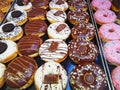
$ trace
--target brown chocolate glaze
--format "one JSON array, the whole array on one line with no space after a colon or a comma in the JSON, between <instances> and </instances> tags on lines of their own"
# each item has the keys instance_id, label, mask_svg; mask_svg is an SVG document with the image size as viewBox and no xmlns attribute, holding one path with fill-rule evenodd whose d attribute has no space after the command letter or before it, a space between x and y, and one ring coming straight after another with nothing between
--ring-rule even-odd
<instances>
[{"instance_id":1,"label":"brown chocolate glaze","mask_svg":"<svg viewBox=\"0 0 120 90\"><path fill-rule=\"evenodd\" d=\"M57 50L58 46L58 44L60 43L56 42L53 41L50 46L49 49L49 51L54 52Z\"/></svg>"},{"instance_id":2,"label":"brown chocolate glaze","mask_svg":"<svg viewBox=\"0 0 120 90\"><path fill-rule=\"evenodd\" d=\"M12 12L11 15L13 18L17 18L21 16L22 14L22 12L18 10L16 10Z\"/></svg>"},{"instance_id":3,"label":"brown chocolate glaze","mask_svg":"<svg viewBox=\"0 0 120 90\"><path fill-rule=\"evenodd\" d=\"M16 2L19 6L23 6L28 4L30 1L31 0L17 0Z\"/></svg>"},{"instance_id":4,"label":"brown chocolate glaze","mask_svg":"<svg viewBox=\"0 0 120 90\"><path fill-rule=\"evenodd\" d=\"M57 12L53 14L56 16L58 16L64 13L63 11L57 11Z\"/></svg>"},{"instance_id":5,"label":"brown chocolate glaze","mask_svg":"<svg viewBox=\"0 0 120 90\"><path fill-rule=\"evenodd\" d=\"M41 33L46 33L48 25L47 27L47 25L45 21L41 20L32 20L34 21L29 21L25 26L25 33L28 35L39 35Z\"/></svg>"},{"instance_id":6,"label":"brown chocolate glaze","mask_svg":"<svg viewBox=\"0 0 120 90\"><path fill-rule=\"evenodd\" d=\"M9 32L13 31L15 26L11 23L3 25L2 30L5 32Z\"/></svg>"},{"instance_id":7,"label":"brown chocolate glaze","mask_svg":"<svg viewBox=\"0 0 120 90\"><path fill-rule=\"evenodd\" d=\"M75 63L80 64L83 62L90 62L94 61L98 53L97 46L92 43L93 42L78 39L75 39L71 41L68 46L69 54L70 57Z\"/></svg>"},{"instance_id":8,"label":"brown chocolate glaze","mask_svg":"<svg viewBox=\"0 0 120 90\"><path fill-rule=\"evenodd\" d=\"M34 74L38 67L36 61L32 58L25 56L21 56L23 57L18 57L13 60L13 61L9 63L5 73L5 77L6 83L9 87L14 88L20 88L26 84Z\"/></svg>"},{"instance_id":9,"label":"brown chocolate glaze","mask_svg":"<svg viewBox=\"0 0 120 90\"><path fill-rule=\"evenodd\" d=\"M8 47L6 43L2 42L0 42L0 54L1 54L6 51L7 47Z\"/></svg>"},{"instance_id":10,"label":"brown chocolate glaze","mask_svg":"<svg viewBox=\"0 0 120 90\"><path fill-rule=\"evenodd\" d=\"M72 87L73 90L104 90L107 84L106 81L105 73L103 71L100 67L93 63L83 63L80 65L76 66L70 74L70 83Z\"/></svg>"},{"instance_id":11,"label":"brown chocolate glaze","mask_svg":"<svg viewBox=\"0 0 120 90\"><path fill-rule=\"evenodd\" d=\"M59 0L55 3L59 5L64 4L65 1L63 0Z\"/></svg>"},{"instance_id":12,"label":"brown chocolate glaze","mask_svg":"<svg viewBox=\"0 0 120 90\"><path fill-rule=\"evenodd\" d=\"M112 0L112 3L119 11L120 7L120 0Z\"/></svg>"},{"instance_id":13,"label":"brown chocolate glaze","mask_svg":"<svg viewBox=\"0 0 120 90\"><path fill-rule=\"evenodd\" d=\"M18 50L20 53L20 54L28 56L29 55L31 55L37 53L39 50L39 48L42 43L42 39L38 38L40 37L28 35L26 36L25 36L21 39L20 40L18 43Z\"/></svg>"},{"instance_id":14,"label":"brown chocolate glaze","mask_svg":"<svg viewBox=\"0 0 120 90\"><path fill-rule=\"evenodd\" d=\"M56 29L57 32L59 32L63 30L66 26L65 24L60 24Z\"/></svg>"}]
</instances>

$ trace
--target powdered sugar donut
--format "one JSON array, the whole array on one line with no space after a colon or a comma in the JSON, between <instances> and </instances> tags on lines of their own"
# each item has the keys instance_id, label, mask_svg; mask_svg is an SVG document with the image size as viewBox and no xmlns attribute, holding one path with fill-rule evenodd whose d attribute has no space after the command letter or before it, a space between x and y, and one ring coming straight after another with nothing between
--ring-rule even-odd
<instances>
[{"instance_id":1,"label":"powdered sugar donut","mask_svg":"<svg viewBox=\"0 0 120 90\"><path fill-rule=\"evenodd\" d=\"M120 41L118 40L112 40L114 41L110 41L104 44L106 45L103 46L104 54L105 56L109 63L110 62L112 64L116 65L120 65Z\"/></svg>"},{"instance_id":2,"label":"powdered sugar donut","mask_svg":"<svg viewBox=\"0 0 120 90\"><path fill-rule=\"evenodd\" d=\"M99 29L99 35L104 42L114 40L118 40L119 39L120 41L120 35L119 30L120 32L120 26L114 23L110 23L106 24L103 24Z\"/></svg>"},{"instance_id":3,"label":"powdered sugar donut","mask_svg":"<svg viewBox=\"0 0 120 90\"><path fill-rule=\"evenodd\" d=\"M119 66L115 68L114 68L111 73L112 80L113 84L116 89L116 90L120 90L120 66Z\"/></svg>"},{"instance_id":4,"label":"powdered sugar donut","mask_svg":"<svg viewBox=\"0 0 120 90\"><path fill-rule=\"evenodd\" d=\"M92 6L94 10L103 9L110 9L111 5L112 5L110 1L111 0L92 0L91 5Z\"/></svg>"},{"instance_id":5,"label":"powdered sugar donut","mask_svg":"<svg viewBox=\"0 0 120 90\"><path fill-rule=\"evenodd\" d=\"M53 62L48 62L44 64L40 67L38 69L35 74L34 79L36 90L46 90L44 89L49 90L65 90L67 83L68 77L67 79L67 74L65 70L59 63Z\"/></svg>"},{"instance_id":6,"label":"powdered sugar donut","mask_svg":"<svg viewBox=\"0 0 120 90\"><path fill-rule=\"evenodd\" d=\"M97 23L101 25L101 24L110 23L115 21L117 17L115 13L114 12L110 10L105 9L103 10L98 10L94 13L94 17Z\"/></svg>"}]
</instances>

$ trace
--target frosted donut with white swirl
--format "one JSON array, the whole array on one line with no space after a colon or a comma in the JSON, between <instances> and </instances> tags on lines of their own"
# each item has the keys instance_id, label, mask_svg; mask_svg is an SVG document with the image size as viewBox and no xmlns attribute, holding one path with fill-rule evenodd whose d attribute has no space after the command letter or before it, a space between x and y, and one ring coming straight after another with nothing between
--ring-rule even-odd
<instances>
[{"instance_id":1,"label":"frosted donut with white swirl","mask_svg":"<svg viewBox=\"0 0 120 90\"><path fill-rule=\"evenodd\" d=\"M39 56L40 56L42 60L47 61L45 62L50 61L61 62L65 60L68 55L68 48L67 44L63 41L59 39L50 39L46 40L40 47L39 50Z\"/></svg>"},{"instance_id":2,"label":"frosted donut with white swirl","mask_svg":"<svg viewBox=\"0 0 120 90\"><path fill-rule=\"evenodd\" d=\"M65 22L67 18L67 16L65 12L60 10L51 10L47 12L46 16L48 20L50 23L59 22Z\"/></svg>"},{"instance_id":3,"label":"frosted donut with white swirl","mask_svg":"<svg viewBox=\"0 0 120 90\"><path fill-rule=\"evenodd\" d=\"M44 64L40 67L38 69L35 74L34 79L36 90L65 90L67 84L67 80L68 80L67 74L65 70L59 63L53 62L48 62Z\"/></svg>"}]
</instances>

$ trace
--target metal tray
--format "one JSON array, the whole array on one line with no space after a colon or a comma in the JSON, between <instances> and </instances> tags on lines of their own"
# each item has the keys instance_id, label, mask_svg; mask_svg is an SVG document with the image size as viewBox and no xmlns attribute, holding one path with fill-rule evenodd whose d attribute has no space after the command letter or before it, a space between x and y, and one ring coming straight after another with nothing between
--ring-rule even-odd
<instances>
[{"instance_id":1,"label":"metal tray","mask_svg":"<svg viewBox=\"0 0 120 90\"><path fill-rule=\"evenodd\" d=\"M95 63L101 67L104 71L106 75L107 85L105 89L106 90L113 90L113 87L112 86L110 77L107 63L105 62L102 50L101 49L102 47L100 39L98 35L98 31L95 21L94 23L93 13L92 9L90 5L90 0L86 0L88 4L88 12L90 17L90 21L88 22L91 22L94 26L95 24L96 31L96 35L94 39L92 41L96 44L98 48L98 53L99 51L98 55L95 60ZM67 59L60 64L65 68L65 69L67 72L68 77L69 79L69 75L71 71L72 69L73 71L73 68L77 65L71 61L69 57L67 57ZM39 56L35 58L37 63L38 63L38 66L40 66L45 63L41 60L40 61L40 57ZM6 17L8 13L12 10L13 10L13 7L16 0L15 0L10 9L7 13L1 24L5 23L6 21ZM14 90L10 88L9 88L5 83L4 85L0 90ZM68 78L68 82L66 90L72 90L71 86L70 85L69 80ZM34 83L33 83L30 87L25 90L35 90ZM47 39L48 39L47 33L46 35L45 35L42 37L43 41ZM66 41L67 45L71 39L72 41L72 39L70 36ZM70 27L71 28L72 26L67 20L66 22ZM47 21L46 22L49 24ZM19 89L14 89L17 90ZM24 26L23 27L24 29Z\"/></svg>"}]
</instances>

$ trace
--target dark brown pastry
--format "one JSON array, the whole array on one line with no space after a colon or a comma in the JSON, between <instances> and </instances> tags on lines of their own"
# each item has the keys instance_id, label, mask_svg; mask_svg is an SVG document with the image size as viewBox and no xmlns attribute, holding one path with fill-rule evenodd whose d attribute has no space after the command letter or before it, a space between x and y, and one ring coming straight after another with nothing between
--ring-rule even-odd
<instances>
[{"instance_id":1,"label":"dark brown pastry","mask_svg":"<svg viewBox=\"0 0 120 90\"><path fill-rule=\"evenodd\" d=\"M120 0L112 0L112 10L116 11L114 12L119 12L120 10Z\"/></svg>"},{"instance_id":2,"label":"dark brown pastry","mask_svg":"<svg viewBox=\"0 0 120 90\"><path fill-rule=\"evenodd\" d=\"M107 85L106 81L106 77L104 72L100 67L93 63L83 63L83 64L76 66L74 70L70 73L70 83L72 87L73 90L105 90L106 85Z\"/></svg>"},{"instance_id":3,"label":"dark brown pastry","mask_svg":"<svg viewBox=\"0 0 120 90\"><path fill-rule=\"evenodd\" d=\"M13 61L9 63L5 73L5 80L7 85L12 88L16 88L19 89L17 88L24 90L28 87L33 83L33 77L35 73L35 71L36 71L38 67L36 61L32 58L25 56L21 56L23 57L18 57L13 60Z\"/></svg>"},{"instance_id":4,"label":"dark brown pastry","mask_svg":"<svg viewBox=\"0 0 120 90\"><path fill-rule=\"evenodd\" d=\"M25 26L25 31L26 35L35 35L40 37L44 35L46 33L47 29L47 25L45 21L41 20L35 20L27 22L27 24Z\"/></svg>"},{"instance_id":5,"label":"dark brown pastry","mask_svg":"<svg viewBox=\"0 0 120 90\"><path fill-rule=\"evenodd\" d=\"M28 36L25 36L21 39L20 40L18 43L18 51L20 56L24 55L32 57L36 57L38 54L39 48L42 43L42 39L38 38L40 37L30 35L26 35Z\"/></svg>"},{"instance_id":6,"label":"dark brown pastry","mask_svg":"<svg viewBox=\"0 0 120 90\"><path fill-rule=\"evenodd\" d=\"M68 45L69 56L71 59L73 61L78 64L81 64L83 62L90 62L94 61L96 57L98 52L97 47L97 46L92 43L92 42L84 40L78 39L73 39Z\"/></svg>"}]
</instances>

